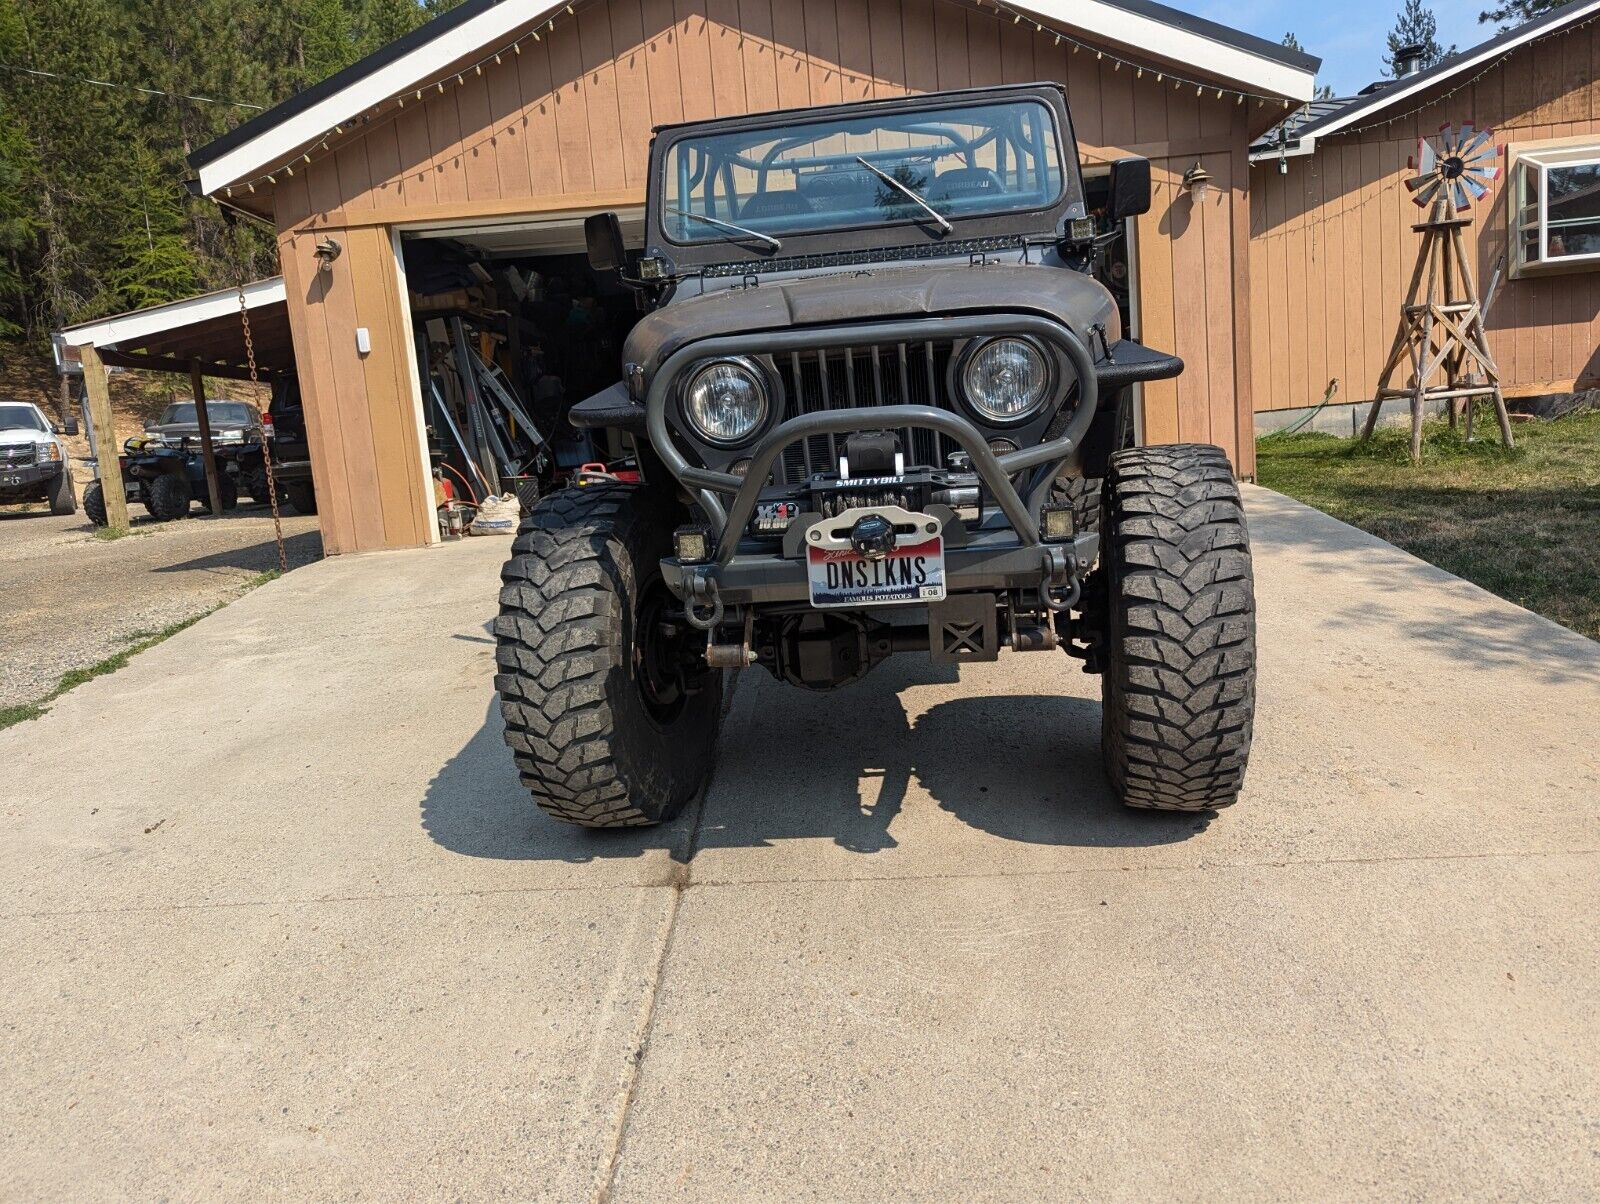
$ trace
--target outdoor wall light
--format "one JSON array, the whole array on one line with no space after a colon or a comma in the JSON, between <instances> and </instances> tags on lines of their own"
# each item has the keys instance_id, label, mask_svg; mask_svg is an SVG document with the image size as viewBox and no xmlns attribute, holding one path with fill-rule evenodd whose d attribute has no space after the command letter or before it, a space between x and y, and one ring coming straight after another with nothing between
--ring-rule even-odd
<instances>
[{"instance_id":1,"label":"outdoor wall light","mask_svg":"<svg viewBox=\"0 0 1600 1204\"><path fill-rule=\"evenodd\" d=\"M332 238L327 238L317 244L314 251L314 255L318 261L318 271L325 273L331 273L333 261L342 254L342 245L336 240Z\"/></svg>"},{"instance_id":2,"label":"outdoor wall light","mask_svg":"<svg viewBox=\"0 0 1600 1204\"><path fill-rule=\"evenodd\" d=\"M1213 177L1203 166L1198 159L1193 166L1186 171L1182 179L1183 187L1190 195L1194 203L1202 205L1206 203L1214 186Z\"/></svg>"}]
</instances>

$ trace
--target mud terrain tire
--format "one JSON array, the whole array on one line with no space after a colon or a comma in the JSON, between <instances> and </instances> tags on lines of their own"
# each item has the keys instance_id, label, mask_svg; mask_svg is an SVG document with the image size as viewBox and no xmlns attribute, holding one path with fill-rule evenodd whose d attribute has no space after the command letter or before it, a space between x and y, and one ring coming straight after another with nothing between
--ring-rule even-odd
<instances>
[{"instance_id":1,"label":"mud terrain tire","mask_svg":"<svg viewBox=\"0 0 1600 1204\"><path fill-rule=\"evenodd\" d=\"M1255 608L1250 549L1239 492L1226 456L1219 448L1199 444L1127 449L1112 456L1104 493L1102 557L1110 596L1107 663L1103 681L1102 743L1107 772L1123 802L1133 808L1195 812L1232 805L1241 790L1250 747L1255 695Z\"/></svg>"},{"instance_id":2,"label":"mud terrain tire","mask_svg":"<svg viewBox=\"0 0 1600 1204\"><path fill-rule=\"evenodd\" d=\"M86 516L95 527L108 527L109 520L102 485L97 479L86 486L83 499L83 507Z\"/></svg>"},{"instance_id":3,"label":"mud terrain tire","mask_svg":"<svg viewBox=\"0 0 1600 1204\"><path fill-rule=\"evenodd\" d=\"M722 673L709 671L683 672L674 690L673 673L692 652L704 648L705 634L663 616L679 606L660 578L659 559L670 552L670 531L683 514L667 497L630 484L603 484L563 490L545 497L525 518L502 573L495 682L510 747L523 780L539 807L558 820L594 828L646 826L669 820L701 789L709 775L721 712Z\"/></svg>"},{"instance_id":4,"label":"mud terrain tire","mask_svg":"<svg viewBox=\"0 0 1600 1204\"><path fill-rule=\"evenodd\" d=\"M146 483L144 489L145 507L154 518L163 522L184 518L189 514L192 492L188 480L174 473L163 473Z\"/></svg>"},{"instance_id":5,"label":"mud terrain tire","mask_svg":"<svg viewBox=\"0 0 1600 1204\"><path fill-rule=\"evenodd\" d=\"M1103 479L1097 478L1058 476L1052 483L1052 501L1071 503L1073 510L1075 530L1081 533L1100 530Z\"/></svg>"}]
</instances>

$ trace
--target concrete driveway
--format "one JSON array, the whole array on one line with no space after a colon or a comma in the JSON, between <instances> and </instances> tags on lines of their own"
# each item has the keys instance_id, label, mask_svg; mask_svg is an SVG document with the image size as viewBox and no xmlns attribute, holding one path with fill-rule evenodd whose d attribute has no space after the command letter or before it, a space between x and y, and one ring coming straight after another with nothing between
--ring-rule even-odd
<instances>
[{"instance_id":1,"label":"concrete driveway","mask_svg":"<svg viewBox=\"0 0 1600 1204\"><path fill-rule=\"evenodd\" d=\"M1246 801L1216 818L1125 813L1112 803L1098 766L1098 689L1062 656L1016 656L954 676L909 659L841 695L815 698L750 673L739 685L707 799L672 827L622 835L567 830L530 812L502 746L491 695L490 618L501 542L320 562L261 589L0 737L6 784L0 850L0 1198L511 1198L639 1200L1593 1198L1600 1192L1600 751L1600 647L1275 494L1250 492L1262 607L1262 704Z\"/></svg>"}]
</instances>

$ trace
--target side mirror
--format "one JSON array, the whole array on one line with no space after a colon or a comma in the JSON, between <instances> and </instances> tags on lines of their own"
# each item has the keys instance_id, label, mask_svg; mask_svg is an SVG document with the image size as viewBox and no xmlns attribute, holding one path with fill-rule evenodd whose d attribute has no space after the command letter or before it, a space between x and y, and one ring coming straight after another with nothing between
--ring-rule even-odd
<instances>
[{"instance_id":1,"label":"side mirror","mask_svg":"<svg viewBox=\"0 0 1600 1204\"><path fill-rule=\"evenodd\" d=\"M619 219L615 212L604 212L591 215L585 219L584 227L588 260L591 267L599 273L621 269L627 260Z\"/></svg>"},{"instance_id":2,"label":"side mirror","mask_svg":"<svg viewBox=\"0 0 1600 1204\"><path fill-rule=\"evenodd\" d=\"M1116 159L1111 165L1108 207L1108 217L1115 222L1147 213L1151 207L1151 167L1148 159L1136 157Z\"/></svg>"}]
</instances>

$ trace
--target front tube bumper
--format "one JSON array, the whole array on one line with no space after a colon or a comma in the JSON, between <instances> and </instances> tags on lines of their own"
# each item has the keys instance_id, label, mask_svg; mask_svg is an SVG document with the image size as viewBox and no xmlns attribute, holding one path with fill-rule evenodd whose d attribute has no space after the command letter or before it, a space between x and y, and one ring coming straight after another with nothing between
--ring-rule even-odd
<instances>
[{"instance_id":1,"label":"front tube bumper","mask_svg":"<svg viewBox=\"0 0 1600 1204\"><path fill-rule=\"evenodd\" d=\"M1051 478L1078 447L1093 420L1100 393L1093 360L1085 344L1070 328L1036 314L1001 313L863 324L819 330L805 328L713 338L692 343L673 353L657 370L646 398L647 427L653 448L680 483L693 489L718 538L716 564L725 566L732 560L775 461L790 444L812 436L881 429L885 425L934 429L959 443L1024 546L1039 546L1038 518ZM790 418L765 435L752 449L749 470L742 476L693 467L678 449L667 424L666 413L677 380L690 364L708 359L926 340L948 340L1029 334L1066 355L1078 378L1077 406L1062 434L1044 443L997 457L978 426L958 413L929 406L897 405L830 410ZM1026 501L1012 483L1012 476L1032 471ZM723 506L723 495L733 495L731 505Z\"/></svg>"}]
</instances>

